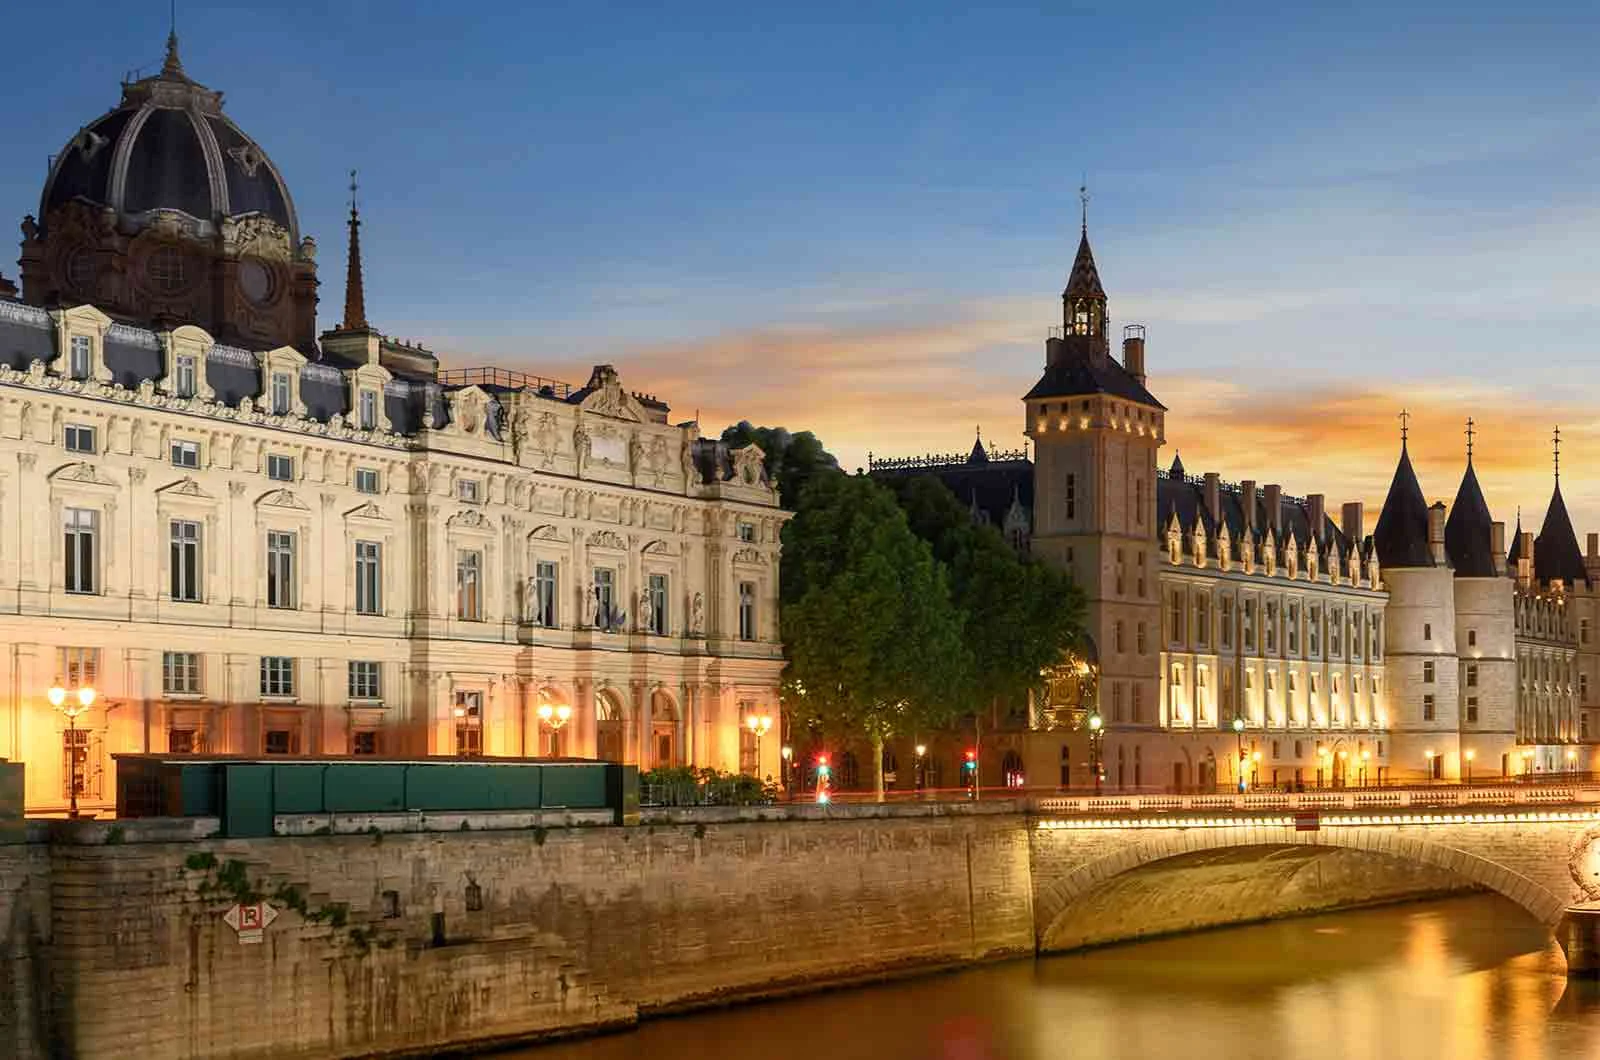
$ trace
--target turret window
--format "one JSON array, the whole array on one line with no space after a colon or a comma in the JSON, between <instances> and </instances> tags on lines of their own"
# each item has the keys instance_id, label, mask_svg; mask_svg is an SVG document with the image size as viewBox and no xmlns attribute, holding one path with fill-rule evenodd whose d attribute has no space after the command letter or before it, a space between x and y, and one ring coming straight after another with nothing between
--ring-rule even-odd
<instances>
[{"instance_id":1,"label":"turret window","mask_svg":"<svg viewBox=\"0 0 1600 1060\"><path fill-rule=\"evenodd\" d=\"M1076 478L1075 474L1070 473L1066 476L1065 493L1066 519L1075 519L1076 507Z\"/></svg>"},{"instance_id":2,"label":"turret window","mask_svg":"<svg viewBox=\"0 0 1600 1060\"><path fill-rule=\"evenodd\" d=\"M1432 630L1431 623L1424 623L1423 640L1431 643L1432 637Z\"/></svg>"}]
</instances>

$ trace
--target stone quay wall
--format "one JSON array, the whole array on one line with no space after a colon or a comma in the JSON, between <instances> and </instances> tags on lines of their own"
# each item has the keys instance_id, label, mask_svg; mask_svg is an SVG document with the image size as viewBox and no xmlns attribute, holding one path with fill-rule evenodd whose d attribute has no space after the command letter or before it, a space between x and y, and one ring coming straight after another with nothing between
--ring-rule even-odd
<instances>
[{"instance_id":1,"label":"stone quay wall","mask_svg":"<svg viewBox=\"0 0 1600 1060\"><path fill-rule=\"evenodd\" d=\"M826 819L492 830L493 820L446 832L292 835L246 840L194 838L205 822L56 823L31 843L0 847L0 1004L0 1040L17 1042L18 1057L265 1058L417 1053L618 1026L654 1012L843 982L854 978L1033 952L1034 936L1028 831L1016 807L844 808ZM256 943L245 943L224 914L240 899L265 899L277 912Z\"/></svg>"},{"instance_id":2,"label":"stone quay wall","mask_svg":"<svg viewBox=\"0 0 1600 1060\"><path fill-rule=\"evenodd\" d=\"M627 1025L652 1014L843 984L873 977L1480 887L1504 893L1554 928L1563 910L1600 894L1600 831L1593 819L1494 824L1368 824L1303 833L1283 824L1052 829L1014 802L649 810L637 827L499 814L280 818L273 838L222 839L214 819L30 822L26 842L0 845L0 1039L22 1060L329 1058L441 1053ZM1577 949L1600 953L1600 916L1561 929L1586 932ZM240 915L265 908L263 924Z\"/></svg>"}]
</instances>

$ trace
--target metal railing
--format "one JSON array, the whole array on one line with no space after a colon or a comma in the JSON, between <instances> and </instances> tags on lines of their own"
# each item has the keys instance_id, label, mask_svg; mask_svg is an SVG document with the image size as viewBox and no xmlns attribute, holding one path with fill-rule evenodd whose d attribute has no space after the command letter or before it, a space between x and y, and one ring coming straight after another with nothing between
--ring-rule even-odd
<instances>
[{"instance_id":1,"label":"metal railing","mask_svg":"<svg viewBox=\"0 0 1600 1060\"><path fill-rule=\"evenodd\" d=\"M1230 810L1245 811L1406 808L1411 807L1472 807L1527 804L1544 805L1600 801L1600 785L1588 782L1565 784L1470 786L1463 785L1371 788L1304 791L1272 791L1201 794L1135 794L1040 796L1031 800L1034 812L1044 814L1163 813Z\"/></svg>"},{"instance_id":2,"label":"metal railing","mask_svg":"<svg viewBox=\"0 0 1600 1060\"><path fill-rule=\"evenodd\" d=\"M541 392L548 391L551 396L564 399L570 396L576 388L565 382L518 371L493 367L479 367L439 371L438 380L441 384L451 386L488 385L516 389L528 389Z\"/></svg>"}]
</instances>

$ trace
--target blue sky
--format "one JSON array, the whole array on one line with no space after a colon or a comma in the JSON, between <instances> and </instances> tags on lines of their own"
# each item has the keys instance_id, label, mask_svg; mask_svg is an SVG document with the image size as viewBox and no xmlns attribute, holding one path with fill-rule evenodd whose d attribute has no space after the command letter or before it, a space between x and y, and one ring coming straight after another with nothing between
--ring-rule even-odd
<instances>
[{"instance_id":1,"label":"blue sky","mask_svg":"<svg viewBox=\"0 0 1600 1060\"><path fill-rule=\"evenodd\" d=\"M1189 466L1376 502L1393 468L1393 415L1403 403L1420 412L1414 448L1428 494L1449 500L1460 472L1459 418L1479 417L1480 470L1498 518L1517 503L1543 513L1548 426L1562 420L1570 501L1582 523L1600 522L1600 494L1574 474L1600 453L1593 408L1600 246L1600 16L1591 5L1353 5L1325 10L1150 4L937 8L932 5L458 5L398 3L179 5L187 72L228 95L227 109L285 171L305 228L322 242L325 319L341 304L345 170L362 170L369 316L388 332L429 342L452 364L495 362L573 378L601 359L713 427L738 416L817 429L851 466L876 452L967 448L975 423L1002 445L1020 441L1020 395L1035 378L1076 239L1080 178L1091 185L1090 230L1116 322L1149 325L1152 387L1171 409L1169 436ZM13 38L11 118L0 129L0 213L35 210L47 156L115 100L123 71L160 62L165 4L84 4L63 34L57 8L38 4L7 14Z\"/></svg>"}]
</instances>

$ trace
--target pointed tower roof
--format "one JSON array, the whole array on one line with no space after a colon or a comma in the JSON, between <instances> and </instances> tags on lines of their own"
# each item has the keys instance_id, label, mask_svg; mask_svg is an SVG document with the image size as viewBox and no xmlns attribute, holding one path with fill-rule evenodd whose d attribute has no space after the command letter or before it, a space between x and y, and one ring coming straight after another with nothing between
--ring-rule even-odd
<instances>
[{"instance_id":1,"label":"pointed tower roof","mask_svg":"<svg viewBox=\"0 0 1600 1060\"><path fill-rule=\"evenodd\" d=\"M358 210L356 170L350 170L350 207L346 297L342 330L363 331L370 329L365 316L364 295L364 285L359 236L360 219Z\"/></svg>"},{"instance_id":2,"label":"pointed tower roof","mask_svg":"<svg viewBox=\"0 0 1600 1060\"><path fill-rule=\"evenodd\" d=\"M1475 474L1473 456L1474 419L1467 418L1465 434L1467 466L1445 526L1444 539L1446 553L1457 577L1495 577L1495 558L1492 547L1493 520Z\"/></svg>"},{"instance_id":3,"label":"pointed tower roof","mask_svg":"<svg viewBox=\"0 0 1600 1060\"><path fill-rule=\"evenodd\" d=\"M1445 525L1444 538L1446 553L1457 577L1496 577L1493 549L1491 545L1493 520L1472 466L1469 461Z\"/></svg>"},{"instance_id":4,"label":"pointed tower roof","mask_svg":"<svg viewBox=\"0 0 1600 1060\"><path fill-rule=\"evenodd\" d=\"M1557 481L1541 528L1535 539L1534 560L1536 580L1545 583L1559 577L1570 586L1586 580L1587 576L1581 551Z\"/></svg>"},{"instance_id":5,"label":"pointed tower roof","mask_svg":"<svg viewBox=\"0 0 1600 1060\"><path fill-rule=\"evenodd\" d=\"M1085 227L1081 234L1080 242L1064 294L1068 297L1087 296L1105 300L1106 294L1100 279Z\"/></svg>"},{"instance_id":6,"label":"pointed tower roof","mask_svg":"<svg viewBox=\"0 0 1600 1060\"><path fill-rule=\"evenodd\" d=\"M1380 563L1384 568L1433 567L1434 563L1428 540L1428 507L1408 455L1406 444L1403 437L1400 458L1373 535Z\"/></svg>"},{"instance_id":7,"label":"pointed tower roof","mask_svg":"<svg viewBox=\"0 0 1600 1060\"><path fill-rule=\"evenodd\" d=\"M966 461L968 465L985 465L989 463L989 458L981 440L981 428L979 428L975 441Z\"/></svg>"},{"instance_id":8,"label":"pointed tower roof","mask_svg":"<svg viewBox=\"0 0 1600 1060\"><path fill-rule=\"evenodd\" d=\"M1521 556L1521 540L1523 532L1520 505L1517 509L1515 530L1513 536L1513 542L1507 557L1507 563L1510 573L1515 576L1516 565Z\"/></svg>"},{"instance_id":9,"label":"pointed tower roof","mask_svg":"<svg viewBox=\"0 0 1600 1060\"><path fill-rule=\"evenodd\" d=\"M1173 480L1178 481L1182 481L1185 476L1185 471L1184 466L1181 461L1181 454L1175 451L1174 459L1168 470L1168 477Z\"/></svg>"}]
</instances>

